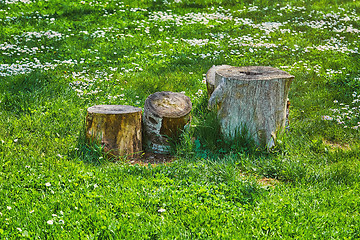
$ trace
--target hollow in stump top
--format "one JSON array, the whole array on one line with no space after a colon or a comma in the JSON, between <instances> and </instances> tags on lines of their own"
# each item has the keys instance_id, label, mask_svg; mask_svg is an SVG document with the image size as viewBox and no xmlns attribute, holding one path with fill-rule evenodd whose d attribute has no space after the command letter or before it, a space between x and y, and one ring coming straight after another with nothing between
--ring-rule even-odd
<instances>
[{"instance_id":1,"label":"hollow in stump top","mask_svg":"<svg viewBox=\"0 0 360 240\"><path fill-rule=\"evenodd\" d=\"M219 76L224 77L229 79L240 80L265 80L280 79L284 79L288 78L291 79L295 77L286 72L272 67L266 66L256 66L236 67L230 66L228 67L224 67L216 71L216 72Z\"/></svg>"}]
</instances>

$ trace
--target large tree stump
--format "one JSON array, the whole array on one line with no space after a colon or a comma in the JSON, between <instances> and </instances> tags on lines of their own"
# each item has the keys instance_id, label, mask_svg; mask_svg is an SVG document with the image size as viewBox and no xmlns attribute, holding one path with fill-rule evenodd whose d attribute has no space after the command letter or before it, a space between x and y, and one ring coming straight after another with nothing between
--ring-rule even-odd
<instances>
[{"instance_id":1,"label":"large tree stump","mask_svg":"<svg viewBox=\"0 0 360 240\"><path fill-rule=\"evenodd\" d=\"M206 76L206 83L208 95L209 99L211 95L215 89L216 88L215 83L215 75L216 71L223 68L230 67L229 65L220 65L216 66L214 65L207 71Z\"/></svg>"},{"instance_id":2,"label":"large tree stump","mask_svg":"<svg viewBox=\"0 0 360 240\"><path fill-rule=\"evenodd\" d=\"M258 146L270 148L274 146L277 134L284 129L286 120L287 98L291 83L294 77L286 72L271 67L257 66L251 67L228 67L222 68L216 71L215 84L216 88L211 96L209 100L209 108L215 108L219 118L221 126L221 130L225 137L232 138L238 133L248 132L250 138L252 138Z\"/></svg>"},{"instance_id":3,"label":"large tree stump","mask_svg":"<svg viewBox=\"0 0 360 240\"><path fill-rule=\"evenodd\" d=\"M123 105L95 105L87 109L86 126L86 136L88 140L95 141L103 146L104 151L116 157L118 156L135 157L141 153L142 149L142 126L141 122L142 116L142 112L141 108Z\"/></svg>"},{"instance_id":4,"label":"large tree stump","mask_svg":"<svg viewBox=\"0 0 360 240\"><path fill-rule=\"evenodd\" d=\"M171 92L156 92L148 97L145 102L143 123L144 127L144 144L148 151L165 154L169 153L170 147L169 139L176 140L179 136L184 127L190 120L190 114L192 107L190 98L181 93Z\"/></svg>"}]
</instances>

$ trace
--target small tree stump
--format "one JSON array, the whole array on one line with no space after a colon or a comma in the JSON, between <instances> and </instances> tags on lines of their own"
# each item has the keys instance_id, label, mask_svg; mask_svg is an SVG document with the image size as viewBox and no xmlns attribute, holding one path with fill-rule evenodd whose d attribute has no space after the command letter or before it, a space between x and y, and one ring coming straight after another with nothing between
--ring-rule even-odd
<instances>
[{"instance_id":1,"label":"small tree stump","mask_svg":"<svg viewBox=\"0 0 360 240\"><path fill-rule=\"evenodd\" d=\"M219 117L221 126L221 130L225 137L233 138L236 132L241 132L245 127L250 138L254 140L257 145L270 148L274 146L277 133L285 128L287 103L287 98L291 83L294 77L286 72L271 67L257 66L251 67L228 67L222 68L216 71L215 84L216 88L209 99L209 108L215 108Z\"/></svg>"},{"instance_id":2,"label":"small tree stump","mask_svg":"<svg viewBox=\"0 0 360 240\"><path fill-rule=\"evenodd\" d=\"M114 157L120 156L135 157L139 155L142 150L142 127L141 122L142 116L142 112L141 108L123 105L96 105L87 109L86 126L86 136L88 140L97 142L103 146L105 152L109 153Z\"/></svg>"},{"instance_id":3,"label":"small tree stump","mask_svg":"<svg viewBox=\"0 0 360 240\"><path fill-rule=\"evenodd\" d=\"M157 153L161 153L165 154L169 153L170 148L169 139L176 140L179 136L184 127L190 120L190 113L192 108L192 104L190 98L181 93L171 92L156 92L148 97L145 102L143 123L144 127L144 143L147 149L148 150Z\"/></svg>"},{"instance_id":4,"label":"small tree stump","mask_svg":"<svg viewBox=\"0 0 360 240\"><path fill-rule=\"evenodd\" d=\"M206 82L208 94L209 99L211 95L215 89L216 88L215 83L215 75L216 71L223 68L230 67L229 65L220 65L216 66L214 65L207 71L206 76Z\"/></svg>"}]
</instances>

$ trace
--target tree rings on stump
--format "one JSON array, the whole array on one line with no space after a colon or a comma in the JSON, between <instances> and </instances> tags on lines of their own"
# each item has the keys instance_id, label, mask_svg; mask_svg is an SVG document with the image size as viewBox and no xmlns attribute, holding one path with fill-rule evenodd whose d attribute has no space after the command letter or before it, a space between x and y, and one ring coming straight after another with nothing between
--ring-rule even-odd
<instances>
[{"instance_id":1,"label":"tree rings on stump","mask_svg":"<svg viewBox=\"0 0 360 240\"><path fill-rule=\"evenodd\" d=\"M169 153L170 147L169 140L176 140L179 136L184 127L190 120L190 113L192 108L192 104L190 98L181 93L171 92L156 92L148 97L145 102L143 123L144 125L144 143L148 151L159 153Z\"/></svg>"},{"instance_id":2,"label":"tree rings on stump","mask_svg":"<svg viewBox=\"0 0 360 240\"><path fill-rule=\"evenodd\" d=\"M221 125L221 130L224 135L232 138L237 133L241 133L242 129L246 128L248 134L259 146L271 148L276 143L276 136L278 132L284 129L286 120L287 100L290 85L294 77L284 71L270 67L260 66L253 66L249 67L225 67L216 71L215 83L216 87L209 100L209 108L215 108Z\"/></svg>"},{"instance_id":3,"label":"tree rings on stump","mask_svg":"<svg viewBox=\"0 0 360 240\"><path fill-rule=\"evenodd\" d=\"M142 152L142 126L141 122L142 118L142 109L136 107L124 105L94 105L96 106L89 107L87 111L86 124L86 136L88 140L95 141L103 147L104 151L116 157L121 156L132 157L136 157Z\"/></svg>"}]
</instances>

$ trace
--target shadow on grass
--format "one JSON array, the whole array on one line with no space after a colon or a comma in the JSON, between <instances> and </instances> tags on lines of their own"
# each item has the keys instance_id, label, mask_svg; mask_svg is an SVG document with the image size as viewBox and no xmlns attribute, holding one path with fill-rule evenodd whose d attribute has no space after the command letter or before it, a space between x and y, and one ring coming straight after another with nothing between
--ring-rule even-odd
<instances>
[{"instance_id":1,"label":"shadow on grass","mask_svg":"<svg viewBox=\"0 0 360 240\"><path fill-rule=\"evenodd\" d=\"M0 93L2 91L1 108L6 111L10 111L17 114L26 113L30 111L29 108L36 108L41 102L43 98L49 97L52 93L56 92L53 84L49 88L51 79L50 79L49 75L45 74L40 71L35 71L25 75L21 75L7 78L3 79L0 88ZM57 84L55 84L55 88L58 88Z\"/></svg>"},{"instance_id":2,"label":"shadow on grass","mask_svg":"<svg viewBox=\"0 0 360 240\"><path fill-rule=\"evenodd\" d=\"M90 164L96 166L102 166L110 162L109 154L105 152L103 147L101 145L94 141L89 141L86 137L85 119L79 132L78 142L77 143L75 148L70 150L68 154L69 159L81 161L87 164Z\"/></svg>"}]
</instances>

